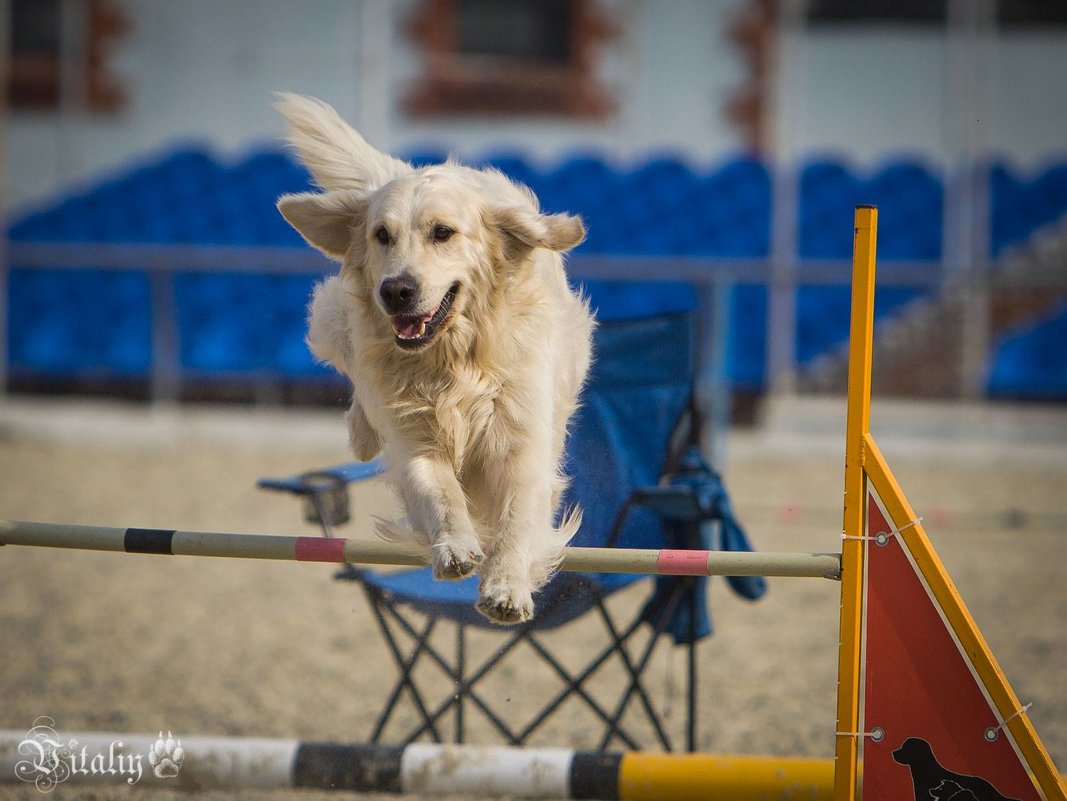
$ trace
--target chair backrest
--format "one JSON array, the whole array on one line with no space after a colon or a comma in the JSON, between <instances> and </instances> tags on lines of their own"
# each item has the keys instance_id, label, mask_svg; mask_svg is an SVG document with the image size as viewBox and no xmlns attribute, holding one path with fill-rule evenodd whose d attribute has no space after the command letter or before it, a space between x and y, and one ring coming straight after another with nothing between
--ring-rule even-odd
<instances>
[{"instance_id":1,"label":"chair backrest","mask_svg":"<svg viewBox=\"0 0 1067 801\"><path fill-rule=\"evenodd\" d=\"M594 364L568 439L566 470L572 481L564 502L580 504L584 512L583 525L571 544L583 546L606 546L615 518L635 488L656 485L665 467L673 434L692 397L694 365L693 354L694 325L692 315L684 312L647 318L601 322L594 337ZM645 509L633 509L614 544L623 547L662 547L661 525L655 515Z\"/></svg>"}]
</instances>

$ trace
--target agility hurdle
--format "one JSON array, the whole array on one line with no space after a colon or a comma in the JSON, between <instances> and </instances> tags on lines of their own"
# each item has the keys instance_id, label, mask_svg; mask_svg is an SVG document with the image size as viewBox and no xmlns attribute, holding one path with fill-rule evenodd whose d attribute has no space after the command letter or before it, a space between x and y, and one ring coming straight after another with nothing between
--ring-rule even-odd
<instances>
[{"instance_id":1,"label":"agility hurdle","mask_svg":"<svg viewBox=\"0 0 1067 801\"><path fill-rule=\"evenodd\" d=\"M1019 701L948 575L922 525L880 452L870 430L877 229L878 212L874 206L857 206L855 212L845 456L840 633L834 789L835 801L898 801L911 798L974 798L1067 801L1067 788ZM939 753L968 768L951 770L938 762ZM940 778L942 784L923 784L920 774ZM875 654L895 659L892 665L878 664ZM928 652L929 643L937 643L940 651Z\"/></svg>"},{"instance_id":2,"label":"agility hurdle","mask_svg":"<svg viewBox=\"0 0 1067 801\"><path fill-rule=\"evenodd\" d=\"M835 762L784 758L588 754L560 749L541 750L411 745L401 749L224 738L182 738L188 753L203 753L205 763L231 760L235 772L216 776L219 781L245 781L237 786L309 786L434 794L454 792L525 797L633 799L637 801L799 798L842 801L899 801L910 798L1001 799L997 785L1019 801L1067 801L1067 790L1018 698L1014 694L870 433L870 410L877 211L872 207L856 208L842 545L840 554L751 554L698 551L568 548L562 567L567 571L641 573L660 575L752 575L829 578L842 581ZM425 565L427 554L382 542L9 522L0 524L0 543L137 553L365 564ZM893 649L880 642L899 604L920 616L890 632ZM920 622L926 635L940 626L937 652L906 640ZM967 709L938 708L946 700L928 689L935 686L967 699ZM342 786L381 767L386 786ZM268 766L269 785L244 767L255 754ZM920 786L916 764L932 759L921 767L940 784ZM910 662L885 666L871 655L888 653ZM16 733L4 732L0 756L6 757ZM78 734L82 742L124 735ZM936 759L939 752L954 763L943 767ZM969 695L955 692L957 684L970 686ZM155 739L125 735L141 744ZM419 785L418 777L438 777Z\"/></svg>"}]
</instances>

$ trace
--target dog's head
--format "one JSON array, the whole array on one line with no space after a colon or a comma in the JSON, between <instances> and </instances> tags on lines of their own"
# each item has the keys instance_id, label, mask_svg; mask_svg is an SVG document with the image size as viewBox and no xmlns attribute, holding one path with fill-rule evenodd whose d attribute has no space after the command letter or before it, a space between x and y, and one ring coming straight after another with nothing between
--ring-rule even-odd
<instances>
[{"instance_id":1,"label":"dog's head","mask_svg":"<svg viewBox=\"0 0 1067 801\"><path fill-rule=\"evenodd\" d=\"M562 253L583 240L584 228L578 217L540 214L533 194L494 171L473 170L451 162L419 169L374 150L329 107L318 101L286 94L278 106L291 124L290 142L326 192L282 196L277 205L282 215L309 243L341 262L359 288L357 295L374 311L383 327L387 326L397 346L406 351L421 351L442 337L458 316L484 313L492 288L505 285L508 270L529 268L530 254L539 247Z\"/></svg>"},{"instance_id":2,"label":"dog's head","mask_svg":"<svg viewBox=\"0 0 1067 801\"><path fill-rule=\"evenodd\" d=\"M901 746L892 752L893 759L899 764L917 768L923 768L937 765L931 746L926 740L914 737L910 737L903 742Z\"/></svg>"}]
</instances>

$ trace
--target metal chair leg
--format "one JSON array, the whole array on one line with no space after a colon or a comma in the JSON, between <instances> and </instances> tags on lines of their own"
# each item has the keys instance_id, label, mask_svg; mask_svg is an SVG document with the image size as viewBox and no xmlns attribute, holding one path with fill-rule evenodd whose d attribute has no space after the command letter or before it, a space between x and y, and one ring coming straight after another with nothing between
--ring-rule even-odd
<instances>
[{"instance_id":1,"label":"metal chair leg","mask_svg":"<svg viewBox=\"0 0 1067 801\"><path fill-rule=\"evenodd\" d=\"M631 659L625 645L636 630L632 627L624 637L620 637L604 603L602 598L598 598L597 607L603 621L613 640L613 649L623 664L629 676L630 687L628 691L636 692L641 703L661 742L668 751L672 751L672 746L645 688L642 682L640 672ZM652 649L663 632L654 627L648 646ZM624 700L617 711L616 722L621 725L621 716L624 712L628 701ZM613 734L618 736L620 729Z\"/></svg>"},{"instance_id":2,"label":"metal chair leg","mask_svg":"<svg viewBox=\"0 0 1067 801\"><path fill-rule=\"evenodd\" d=\"M688 669L687 684L687 751L691 753L696 751L697 723L697 686L696 618L697 610L697 595L694 581L690 579L685 582L684 591L688 592L689 614L689 640L687 644Z\"/></svg>"},{"instance_id":3,"label":"metal chair leg","mask_svg":"<svg viewBox=\"0 0 1067 801\"><path fill-rule=\"evenodd\" d=\"M674 591L658 611L654 625L654 630L648 641L640 658L633 667L635 679L632 676L630 683L619 702L613 715L613 723L606 732L600 743L599 750L605 750L613 737L617 736L617 732L621 718L640 684L640 677L644 672L658 642L665 630L663 622L668 621L681 600L681 591ZM645 710L663 748L668 752L673 751L673 747L658 715L647 700L647 696L639 693L645 700Z\"/></svg>"},{"instance_id":4,"label":"metal chair leg","mask_svg":"<svg viewBox=\"0 0 1067 801\"><path fill-rule=\"evenodd\" d=\"M391 717L402 691L406 688L409 692L415 705L423 719L427 723L434 741L439 743L443 740L433 721L429 717L429 713L411 675L413 669L422 652L428 648L428 641L437 620L433 618L428 619L421 634L409 631L416 644L410 655L405 658L378 604L372 597L370 606L400 674L391 694L378 718L371 736L371 743L377 743Z\"/></svg>"},{"instance_id":5,"label":"metal chair leg","mask_svg":"<svg viewBox=\"0 0 1067 801\"><path fill-rule=\"evenodd\" d=\"M455 717L455 742L461 745L464 741L464 711L463 694L459 692L459 688L463 686L465 667L465 628L463 624L456 623L456 653L455 660L457 677L455 698L456 702Z\"/></svg>"}]
</instances>

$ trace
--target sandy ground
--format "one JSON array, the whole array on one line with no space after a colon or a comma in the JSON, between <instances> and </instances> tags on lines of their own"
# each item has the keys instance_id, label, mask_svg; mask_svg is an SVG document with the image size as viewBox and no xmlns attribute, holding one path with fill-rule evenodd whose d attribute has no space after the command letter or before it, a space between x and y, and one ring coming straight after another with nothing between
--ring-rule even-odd
<instances>
[{"instance_id":1,"label":"sandy ground","mask_svg":"<svg viewBox=\"0 0 1067 801\"><path fill-rule=\"evenodd\" d=\"M393 673L359 589L334 580L327 566L38 550L12 546L0 551L0 728L27 730L37 716L48 715L64 730L158 731L348 741L365 740ZM1035 702L1030 715L1061 771L1067 767L1067 590L1062 568L1067 551L1067 409L885 405L875 407L875 434L1021 700ZM20 400L0 402L0 518L263 533L308 533L295 500L255 489L259 476L286 474L347 458L340 414L232 409L160 409ZM710 596L717 634L700 645L700 745L714 752L830 756L833 746L838 586L822 579L781 579L759 604L741 602L716 580ZM773 405L762 428L730 436L724 470L740 518L761 550L838 550L841 513L843 410L840 403L821 401ZM497 683L485 687L512 719L522 719L535 698L558 690L559 683L522 654L504 663ZM652 669L651 684L676 733L681 730L684 653L663 647ZM594 748L599 730L580 704L565 706L535 743ZM371 513L388 513L392 502L386 489L369 485L355 495L356 518L346 536L369 536ZM568 662L588 653L594 630L582 622L549 636ZM52 798L148 797L139 791L58 788ZM243 792L212 798L315 799L319 794ZM470 741L498 743L490 728L472 711ZM637 607L648 591L643 583L614 601L619 609ZM0 786L0 799L40 797L32 786ZM594 690L607 693L622 680L619 672L605 674ZM474 647L489 650L493 642L482 636Z\"/></svg>"}]
</instances>

